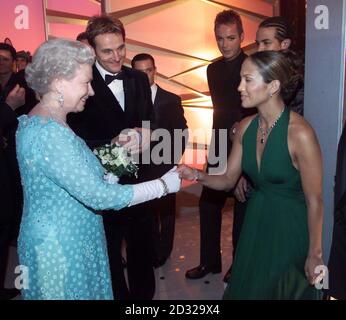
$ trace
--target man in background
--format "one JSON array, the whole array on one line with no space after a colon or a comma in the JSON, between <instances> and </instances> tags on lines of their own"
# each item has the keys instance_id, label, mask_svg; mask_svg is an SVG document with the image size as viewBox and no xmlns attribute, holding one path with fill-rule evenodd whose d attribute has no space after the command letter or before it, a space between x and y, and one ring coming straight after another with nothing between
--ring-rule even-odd
<instances>
[{"instance_id":1,"label":"man in background","mask_svg":"<svg viewBox=\"0 0 346 320\"><path fill-rule=\"evenodd\" d=\"M232 130L241 119L253 110L247 111L241 107L241 101L238 89L240 81L240 72L241 66L246 57L241 48L241 44L244 38L244 33L241 19L238 13L232 10L226 10L221 12L216 16L214 24L214 30L216 41L222 57L208 66L207 71L207 76L209 88L213 104L213 125L214 145L211 145L210 149L215 151L215 157L222 157L227 158L232 146L231 137ZM220 273L222 269L220 241L221 243L221 232L222 210L228 197L233 196L232 192L217 191L204 187L199 201L200 219L200 265L187 271L185 276L189 279L198 279L203 277L209 273ZM245 209L238 214L234 214L233 229L233 235L241 223ZM220 145L222 130L226 130L227 138L227 146ZM219 166L219 163L213 164L209 161L210 155L209 154L207 169L209 174L212 170ZM220 154L226 151L225 155Z\"/></svg>"},{"instance_id":2,"label":"man in background","mask_svg":"<svg viewBox=\"0 0 346 320\"><path fill-rule=\"evenodd\" d=\"M182 106L180 97L163 89L155 83L156 67L154 58L150 55L145 53L141 53L136 55L132 60L131 64L134 69L144 72L148 77L151 90L151 95L154 108L156 123L158 129L166 129L170 135L171 145L163 146L170 149L170 156L167 162L153 166L151 171L153 175L151 179L157 178L169 170L178 163L185 149L186 141L178 141L174 140L179 136L174 134L174 130L183 130L187 129L187 125ZM154 267L161 267L170 255L173 248L175 224L176 202L176 194L170 194L167 197L155 200L152 205L155 212L153 233L155 253L154 258Z\"/></svg>"},{"instance_id":3,"label":"man in background","mask_svg":"<svg viewBox=\"0 0 346 320\"><path fill-rule=\"evenodd\" d=\"M30 64L31 58L30 53L25 51L18 51L16 55L16 64L17 72L22 71L20 70L25 70L25 69L29 62Z\"/></svg>"}]
</instances>

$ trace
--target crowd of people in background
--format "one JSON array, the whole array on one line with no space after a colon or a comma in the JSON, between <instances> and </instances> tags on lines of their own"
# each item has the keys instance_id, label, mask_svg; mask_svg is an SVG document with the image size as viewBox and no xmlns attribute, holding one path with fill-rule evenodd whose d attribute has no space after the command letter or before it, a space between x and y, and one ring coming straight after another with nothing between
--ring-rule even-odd
<instances>
[{"instance_id":1,"label":"crowd of people in background","mask_svg":"<svg viewBox=\"0 0 346 320\"><path fill-rule=\"evenodd\" d=\"M84 32L78 35L75 41L63 39L50 40L41 45L32 57L28 51L17 51L11 44L0 42L0 299L10 299L19 294L19 290L4 288L9 245L17 242L20 264L28 267L31 285L21 291L23 299L90 299L151 300L155 293L155 269L164 265L172 253L175 229L176 195L183 179L200 182L203 187L199 203L200 225L200 264L184 273L187 279L200 279L208 274L222 272L221 239L222 210L228 197L234 198L233 241L232 264L223 277L227 286L223 299L322 299L323 292L314 287L326 275L316 273L316 267L326 264L322 256L322 230L323 214L322 191L322 156L314 130L304 118L304 57L295 51L292 26L282 17L271 17L260 22L256 35L257 52L249 56L241 48L245 32L240 15L232 10L224 10L215 17L214 34L221 57L208 66L206 75L213 104L213 149L216 157L223 152L229 157L226 166L215 172L217 166L208 160L205 172L186 165L177 166L186 147L188 137L182 138L180 154L176 152L173 138L169 163L160 164L139 162L138 178L123 177L113 185L103 179L104 170L91 150L106 144L121 143L133 154L144 155L162 141L150 141L150 133L156 129L166 129L173 137L175 129L186 130L187 125L180 97L161 88L156 82L157 67L153 56L148 53L139 53L132 58L131 67L125 66L126 48L125 28L119 19L106 15L96 16L90 19ZM323 294L339 299L346 299L345 227L344 136L343 132L338 153L333 242L329 265L330 289ZM220 145L220 130L227 130L227 145ZM143 121L150 121L149 129L142 126ZM124 242L126 255L122 255Z\"/></svg>"}]
</instances>

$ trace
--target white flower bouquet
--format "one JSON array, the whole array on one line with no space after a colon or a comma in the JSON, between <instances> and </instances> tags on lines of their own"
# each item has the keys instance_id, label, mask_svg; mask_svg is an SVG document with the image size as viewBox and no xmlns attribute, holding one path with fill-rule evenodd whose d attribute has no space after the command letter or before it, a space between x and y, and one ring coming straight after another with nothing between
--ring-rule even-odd
<instances>
[{"instance_id":1,"label":"white flower bouquet","mask_svg":"<svg viewBox=\"0 0 346 320\"><path fill-rule=\"evenodd\" d=\"M135 176L137 179L137 174L138 168L133 159L130 153L124 148L118 145L114 144L108 144L96 148L92 151L99 159L102 165L105 169L105 179L110 183L114 183L118 181L120 177L125 176Z\"/></svg>"}]
</instances>

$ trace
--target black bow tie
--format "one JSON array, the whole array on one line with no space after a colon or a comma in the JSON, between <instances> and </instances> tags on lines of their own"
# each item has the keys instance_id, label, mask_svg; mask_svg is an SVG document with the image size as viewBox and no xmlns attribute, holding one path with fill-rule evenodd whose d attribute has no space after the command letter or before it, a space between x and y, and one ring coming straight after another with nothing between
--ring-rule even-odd
<instances>
[{"instance_id":1,"label":"black bow tie","mask_svg":"<svg viewBox=\"0 0 346 320\"><path fill-rule=\"evenodd\" d=\"M123 72L119 72L119 73L115 75L111 75L107 74L105 76L105 81L107 85L108 85L115 80L123 80L125 79L124 74Z\"/></svg>"}]
</instances>

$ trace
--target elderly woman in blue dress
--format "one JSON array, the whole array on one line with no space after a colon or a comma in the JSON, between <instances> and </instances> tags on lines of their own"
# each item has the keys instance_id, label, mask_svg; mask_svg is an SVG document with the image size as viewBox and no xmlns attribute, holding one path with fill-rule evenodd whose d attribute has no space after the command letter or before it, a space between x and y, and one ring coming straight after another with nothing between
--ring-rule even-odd
<instances>
[{"instance_id":1,"label":"elderly woman in blue dress","mask_svg":"<svg viewBox=\"0 0 346 320\"><path fill-rule=\"evenodd\" d=\"M26 68L26 78L29 84L40 97L40 101L27 116L20 116L17 134L17 154L24 191L24 207L18 244L20 264L28 268L28 287L22 290L23 299L112 299L113 297L102 217L94 213L94 210L119 209L163 196L168 193L177 192L180 187L180 180L177 173L173 170L165 174L162 178L134 185L109 184L103 180L104 170L85 142L73 133L66 123L66 117L69 112L81 112L88 97L94 94L91 84L94 53L90 47L79 42L56 38L41 45L34 55L32 64Z\"/></svg>"}]
</instances>

